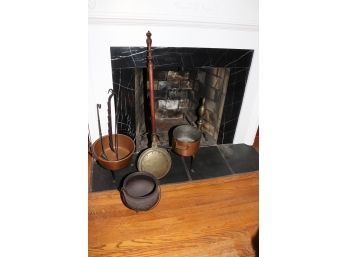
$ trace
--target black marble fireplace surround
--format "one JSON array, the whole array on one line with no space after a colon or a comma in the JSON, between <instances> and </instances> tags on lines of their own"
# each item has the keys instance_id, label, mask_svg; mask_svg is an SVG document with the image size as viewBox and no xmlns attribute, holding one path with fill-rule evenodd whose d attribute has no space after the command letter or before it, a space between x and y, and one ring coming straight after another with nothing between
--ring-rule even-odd
<instances>
[{"instance_id":1,"label":"black marble fireplace surround","mask_svg":"<svg viewBox=\"0 0 348 257\"><path fill-rule=\"evenodd\" d=\"M221 121L217 138L217 144L231 144L233 140L243 99L246 84L253 55L253 50L241 49L190 48L160 47L153 47L154 74L158 70L175 70L179 71L201 69L226 68L230 71L227 88L222 111ZM135 101L136 71L143 68L144 77L142 81L147 81L146 75L146 47L110 47L113 83L113 88L120 98L119 107L118 132L136 138L136 123L135 118L136 104L140 104Z\"/></svg>"}]
</instances>

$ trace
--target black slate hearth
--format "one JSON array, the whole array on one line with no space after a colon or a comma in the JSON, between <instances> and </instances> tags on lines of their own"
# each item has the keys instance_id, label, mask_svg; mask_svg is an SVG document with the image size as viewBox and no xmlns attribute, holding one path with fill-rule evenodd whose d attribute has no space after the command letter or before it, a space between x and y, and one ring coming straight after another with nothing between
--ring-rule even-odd
<instances>
[{"instance_id":1,"label":"black slate hearth","mask_svg":"<svg viewBox=\"0 0 348 257\"><path fill-rule=\"evenodd\" d=\"M115 180L113 182L113 177L110 171L104 168L94 161L93 163L92 178L92 184L91 188L92 192L96 192L100 191L111 190L119 189L122 185L123 179L129 174L133 172L137 171L135 165L135 157L134 155L130 165L127 167L118 171L114 171L114 176Z\"/></svg>"},{"instance_id":2,"label":"black slate hearth","mask_svg":"<svg viewBox=\"0 0 348 257\"><path fill-rule=\"evenodd\" d=\"M180 157L174 153L170 152L172 160L172 168L166 176L160 180L160 184L168 184L173 183L188 182L192 180L197 180L224 176L247 172L255 171L259 169L258 160L258 152L251 146L243 144L227 144L223 145L205 147L201 147L193 162L193 172L189 171L190 157ZM137 157L135 154L130 165L130 166L124 169L114 172L115 181L113 183L113 179L111 172L101 167L97 162L93 162L91 188L92 192L111 190L117 190L122 184L123 179L129 174L136 171L136 161Z\"/></svg>"},{"instance_id":3,"label":"black slate hearth","mask_svg":"<svg viewBox=\"0 0 348 257\"><path fill-rule=\"evenodd\" d=\"M255 148L249 146L245 144L228 144L224 145L217 145L222 155L227 162L229 166L233 173L241 173L260 169L259 168L259 155Z\"/></svg>"},{"instance_id":4,"label":"black slate hearth","mask_svg":"<svg viewBox=\"0 0 348 257\"><path fill-rule=\"evenodd\" d=\"M232 174L224 159L221 155L217 147L218 146L211 146L209 147L201 147L198 152L193 161L192 166L192 170L190 171L190 175L193 180L203 179L216 177L228 175ZM186 165L189 169L190 158L185 157Z\"/></svg>"},{"instance_id":5,"label":"black slate hearth","mask_svg":"<svg viewBox=\"0 0 348 257\"><path fill-rule=\"evenodd\" d=\"M185 167L181 159L181 157L170 151L170 153L172 161L172 165L170 170L166 176L160 180L161 185L162 184L175 183L180 182L184 182L189 180Z\"/></svg>"}]
</instances>

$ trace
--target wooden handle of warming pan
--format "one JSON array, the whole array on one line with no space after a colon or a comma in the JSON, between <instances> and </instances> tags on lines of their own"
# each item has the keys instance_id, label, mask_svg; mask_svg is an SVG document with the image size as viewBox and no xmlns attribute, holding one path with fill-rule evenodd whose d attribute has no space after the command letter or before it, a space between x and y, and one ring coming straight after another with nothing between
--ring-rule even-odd
<instances>
[{"instance_id":1,"label":"wooden handle of warming pan","mask_svg":"<svg viewBox=\"0 0 348 257\"><path fill-rule=\"evenodd\" d=\"M153 67L152 53L151 50L152 41L151 36L152 35L150 31L149 30L146 34L147 38L146 42L147 44L147 60L148 72L149 88L150 102L151 120L152 132L153 138L156 134L156 129L155 110L155 103L154 86Z\"/></svg>"}]
</instances>

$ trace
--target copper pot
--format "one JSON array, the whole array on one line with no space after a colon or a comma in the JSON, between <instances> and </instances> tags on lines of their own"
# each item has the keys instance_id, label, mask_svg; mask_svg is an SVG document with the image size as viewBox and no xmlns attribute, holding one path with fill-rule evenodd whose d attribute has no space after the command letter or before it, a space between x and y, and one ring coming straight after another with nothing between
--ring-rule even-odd
<instances>
[{"instance_id":1,"label":"copper pot","mask_svg":"<svg viewBox=\"0 0 348 257\"><path fill-rule=\"evenodd\" d=\"M138 211L144 211L149 210L156 206L160 199L160 191L159 180L154 176L150 173L146 172L135 172L128 175L124 180L123 185L121 189L121 198L124 204L129 208Z\"/></svg>"},{"instance_id":2,"label":"copper pot","mask_svg":"<svg viewBox=\"0 0 348 257\"><path fill-rule=\"evenodd\" d=\"M100 165L106 169L114 171L127 167L129 165L135 150L135 145L133 140L129 137L125 135L121 134L116 134L118 135L113 134L113 140L115 140L117 136L118 148L117 146L118 152L118 156L112 151L109 145L109 136L102 136L102 141L99 139L94 142L92 146L93 157L97 160ZM101 141L104 147L105 153L107 157L106 161L102 156L102 148Z\"/></svg>"},{"instance_id":3,"label":"copper pot","mask_svg":"<svg viewBox=\"0 0 348 257\"><path fill-rule=\"evenodd\" d=\"M193 156L197 153L199 149L201 136L202 134L200 130L190 125L179 125L181 126L176 127L173 132L172 147L173 151L182 156Z\"/></svg>"}]
</instances>

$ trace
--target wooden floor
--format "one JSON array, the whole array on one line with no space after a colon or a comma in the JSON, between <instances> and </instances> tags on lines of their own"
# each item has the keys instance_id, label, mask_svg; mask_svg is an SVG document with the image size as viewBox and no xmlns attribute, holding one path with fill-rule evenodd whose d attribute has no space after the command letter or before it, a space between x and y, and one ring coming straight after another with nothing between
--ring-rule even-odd
<instances>
[{"instance_id":1,"label":"wooden floor","mask_svg":"<svg viewBox=\"0 0 348 257\"><path fill-rule=\"evenodd\" d=\"M122 203L118 191L113 191L94 193L89 193L89 256L192 256L197 257L208 256L241 257L256 256L252 244L252 239L258 232L258 171L245 174L178 184L161 185L161 201L155 208L147 212L137 213L126 208Z\"/></svg>"}]
</instances>

